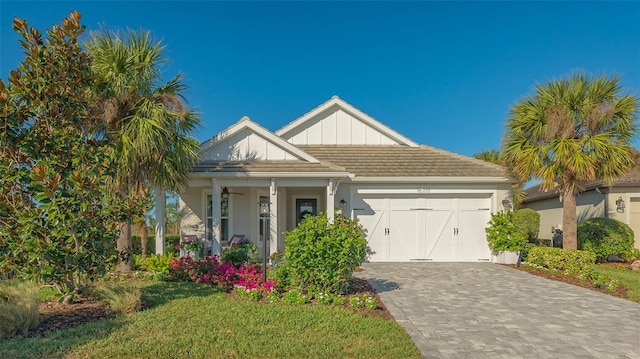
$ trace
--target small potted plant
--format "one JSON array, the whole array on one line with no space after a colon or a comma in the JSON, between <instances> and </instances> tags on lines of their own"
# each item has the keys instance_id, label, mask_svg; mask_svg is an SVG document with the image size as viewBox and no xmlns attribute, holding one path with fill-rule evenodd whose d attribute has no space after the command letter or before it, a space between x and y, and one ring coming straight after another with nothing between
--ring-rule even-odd
<instances>
[{"instance_id":1,"label":"small potted plant","mask_svg":"<svg viewBox=\"0 0 640 359\"><path fill-rule=\"evenodd\" d=\"M486 230L488 245L492 252L492 260L494 263L509 264L516 264L520 254L527 242L527 235L518 230L514 224L513 215L513 211L502 211L491 215L492 217Z\"/></svg>"},{"instance_id":2,"label":"small potted plant","mask_svg":"<svg viewBox=\"0 0 640 359\"><path fill-rule=\"evenodd\" d=\"M203 250L204 246L202 242L195 236L185 236L182 240L178 246L181 252L181 256L190 256L194 258L197 258Z\"/></svg>"}]
</instances>

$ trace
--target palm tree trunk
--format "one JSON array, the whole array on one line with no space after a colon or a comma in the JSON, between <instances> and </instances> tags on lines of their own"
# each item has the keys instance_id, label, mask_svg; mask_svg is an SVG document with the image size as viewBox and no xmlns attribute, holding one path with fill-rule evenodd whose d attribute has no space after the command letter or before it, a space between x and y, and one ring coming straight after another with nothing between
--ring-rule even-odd
<instances>
[{"instance_id":1,"label":"palm tree trunk","mask_svg":"<svg viewBox=\"0 0 640 359\"><path fill-rule=\"evenodd\" d=\"M144 258L147 254L149 233L148 228L143 218L143 221L139 223L139 230L141 241L141 253Z\"/></svg>"},{"instance_id":2,"label":"palm tree trunk","mask_svg":"<svg viewBox=\"0 0 640 359\"><path fill-rule=\"evenodd\" d=\"M117 249L119 254L120 262L117 267L115 271L122 272L127 272L133 270L132 243L131 238L131 221L123 221L118 224L119 230L119 235L117 241Z\"/></svg>"},{"instance_id":3,"label":"palm tree trunk","mask_svg":"<svg viewBox=\"0 0 640 359\"><path fill-rule=\"evenodd\" d=\"M565 188L562 193L563 197L563 249L577 249L577 228L576 205L576 197L574 187L570 185L570 188Z\"/></svg>"}]
</instances>

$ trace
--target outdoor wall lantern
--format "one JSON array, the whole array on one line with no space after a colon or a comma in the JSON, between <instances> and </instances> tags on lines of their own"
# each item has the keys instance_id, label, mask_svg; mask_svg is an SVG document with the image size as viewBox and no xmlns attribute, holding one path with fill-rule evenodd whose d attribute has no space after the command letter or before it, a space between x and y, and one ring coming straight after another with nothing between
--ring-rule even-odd
<instances>
[{"instance_id":1,"label":"outdoor wall lantern","mask_svg":"<svg viewBox=\"0 0 640 359\"><path fill-rule=\"evenodd\" d=\"M624 212L625 207L625 203L622 197L621 196L615 201L617 208L617 212Z\"/></svg>"},{"instance_id":2,"label":"outdoor wall lantern","mask_svg":"<svg viewBox=\"0 0 640 359\"><path fill-rule=\"evenodd\" d=\"M229 191L227 187L224 187L221 192L221 198L224 200L228 199L229 195Z\"/></svg>"},{"instance_id":3,"label":"outdoor wall lantern","mask_svg":"<svg viewBox=\"0 0 640 359\"><path fill-rule=\"evenodd\" d=\"M506 198L502 200L502 204L505 210L510 210L512 206L511 207L511 203L509 199Z\"/></svg>"},{"instance_id":4,"label":"outdoor wall lantern","mask_svg":"<svg viewBox=\"0 0 640 359\"><path fill-rule=\"evenodd\" d=\"M264 220L262 220L263 230L263 255L262 262L263 276L262 283L266 282L267 274L267 245L269 238L270 231L269 228L269 221L267 220L270 216L270 202L265 199L261 199L258 203L260 217L264 217Z\"/></svg>"},{"instance_id":5,"label":"outdoor wall lantern","mask_svg":"<svg viewBox=\"0 0 640 359\"><path fill-rule=\"evenodd\" d=\"M339 203L339 207L343 213L346 207L347 202L343 199L341 199Z\"/></svg>"}]
</instances>

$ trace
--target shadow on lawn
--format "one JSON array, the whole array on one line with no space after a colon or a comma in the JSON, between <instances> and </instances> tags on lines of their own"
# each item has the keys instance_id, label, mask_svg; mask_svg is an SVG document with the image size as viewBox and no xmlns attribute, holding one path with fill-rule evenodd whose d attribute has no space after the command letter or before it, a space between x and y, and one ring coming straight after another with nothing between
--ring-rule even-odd
<instances>
[{"instance_id":1,"label":"shadow on lawn","mask_svg":"<svg viewBox=\"0 0 640 359\"><path fill-rule=\"evenodd\" d=\"M173 300L193 297L198 296L206 296L219 293L224 293L222 290L216 287L204 284L199 284L188 282L158 282L142 288L142 298L145 309L153 308L164 304Z\"/></svg>"}]
</instances>

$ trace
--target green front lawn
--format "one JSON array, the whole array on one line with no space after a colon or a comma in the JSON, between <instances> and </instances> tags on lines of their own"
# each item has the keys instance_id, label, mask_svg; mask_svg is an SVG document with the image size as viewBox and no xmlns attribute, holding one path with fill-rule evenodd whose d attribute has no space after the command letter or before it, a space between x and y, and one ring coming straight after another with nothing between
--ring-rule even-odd
<instances>
[{"instance_id":1,"label":"green front lawn","mask_svg":"<svg viewBox=\"0 0 640 359\"><path fill-rule=\"evenodd\" d=\"M607 275L612 279L618 280L620 283L628 288L627 297L630 300L640 303L640 272L630 270L628 265L622 266L617 266L599 265L596 266L597 270Z\"/></svg>"},{"instance_id":2,"label":"green front lawn","mask_svg":"<svg viewBox=\"0 0 640 359\"><path fill-rule=\"evenodd\" d=\"M397 323L352 312L343 308L315 305L294 306L240 301L212 287L190 283L160 282L141 282L144 301L149 304L150 309L131 315L91 323L74 329L50 333L44 338L11 339L0 343L0 358L133 358L286 358L419 358L420 354L406 333Z\"/></svg>"}]
</instances>

